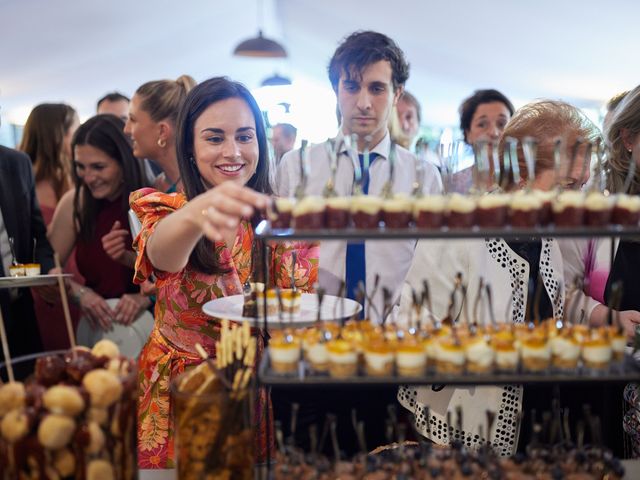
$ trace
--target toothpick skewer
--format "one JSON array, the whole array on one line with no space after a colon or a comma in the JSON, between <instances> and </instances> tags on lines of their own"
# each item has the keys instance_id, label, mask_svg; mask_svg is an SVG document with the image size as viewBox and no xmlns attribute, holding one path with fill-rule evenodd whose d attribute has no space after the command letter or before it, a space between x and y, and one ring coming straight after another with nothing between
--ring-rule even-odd
<instances>
[{"instance_id":1,"label":"toothpick skewer","mask_svg":"<svg viewBox=\"0 0 640 480\"><path fill-rule=\"evenodd\" d=\"M195 348L197 352L206 363L214 375L218 378L229 388L232 388L225 377L217 367L206 351L204 349L199 343L195 343Z\"/></svg>"},{"instance_id":2,"label":"toothpick skewer","mask_svg":"<svg viewBox=\"0 0 640 480\"><path fill-rule=\"evenodd\" d=\"M4 355L5 363L8 375L9 382L13 383L15 380L8 344L4 320L1 310L0 311L0 337L2 345L2 350Z\"/></svg>"},{"instance_id":3,"label":"toothpick skewer","mask_svg":"<svg viewBox=\"0 0 640 480\"><path fill-rule=\"evenodd\" d=\"M66 326L70 345L72 349L75 349L76 343L70 313L67 294L66 288L62 276L63 271L60 262L59 255L56 253L54 253L54 257L55 267L59 270L58 279L58 284L60 292L62 303Z\"/></svg>"}]
</instances>

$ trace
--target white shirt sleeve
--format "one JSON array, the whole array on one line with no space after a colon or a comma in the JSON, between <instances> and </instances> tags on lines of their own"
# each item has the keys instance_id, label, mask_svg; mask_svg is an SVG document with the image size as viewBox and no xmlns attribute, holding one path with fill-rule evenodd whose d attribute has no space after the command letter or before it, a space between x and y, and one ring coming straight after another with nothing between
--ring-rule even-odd
<instances>
[{"instance_id":1,"label":"white shirt sleeve","mask_svg":"<svg viewBox=\"0 0 640 480\"><path fill-rule=\"evenodd\" d=\"M432 164L426 161L424 175L423 194L438 194L442 193L443 189L442 181L440 173L437 168Z\"/></svg>"},{"instance_id":2,"label":"white shirt sleeve","mask_svg":"<svg viewBox=\"0 0 640 480\"><path fill-rule=\"evenodd\" d=\"M298 165L297 158L298 160L299 150L295 150L286 153L282 158L277 168L275 187L275 194L281 197L292 197L297 186L299 174L297 169Z\"/></svg>"}]
</instances>

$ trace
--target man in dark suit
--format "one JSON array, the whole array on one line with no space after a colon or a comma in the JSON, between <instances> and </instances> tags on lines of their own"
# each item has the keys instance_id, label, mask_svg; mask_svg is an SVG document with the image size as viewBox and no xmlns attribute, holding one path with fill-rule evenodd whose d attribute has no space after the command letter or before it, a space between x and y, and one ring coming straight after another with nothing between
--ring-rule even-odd
<instances>
[{"instance_id":1,"label":"man in dark suit","mask_svg":"<svg viewBox=\"0 0 640 480\"><path fill-rule=\"evenodd\" d=\"M53 251L47 239L46 229L35 193L35 184L31 162L28 156L20 152L0 146L0 259L0 275L8 275L8 268L12 260L9 238L13 239L16 259L18 263L33 263L33 259L35 238L35 262L40 264L42 273L50 272L54 266ZM28 288L0 289L0 301L11 354L14 358L26 354L40 352L42 347L33 305L33 299ZM4 357L0 351L0 360Z\"/></svg>"}]
</instances>

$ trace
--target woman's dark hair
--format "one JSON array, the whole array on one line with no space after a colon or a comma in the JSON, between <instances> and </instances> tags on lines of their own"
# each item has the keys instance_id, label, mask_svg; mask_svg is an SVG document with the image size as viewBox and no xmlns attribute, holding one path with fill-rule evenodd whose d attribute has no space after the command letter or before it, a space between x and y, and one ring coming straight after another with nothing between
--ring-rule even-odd
<instances>
[{"instance_id":1,"label":"woman's dark hair","mask_svg":"<svg viewBox=\"0 0 640 480\"><path fill-rule=\"evenodd\" d=\"M367 66L385 60L391 64L394 92L405 84L409 76L409 65L406 61L403 52L392 39L380 33L371 31L358 31L348 36L336 50L328 66L329 79L335 92L337 92L340 78L343 72L350 79L354 76L359 77Z\"/></svg>"},{"instance_id":2,"label":"woman's dark hair","mask_svg":"<svg viewBox=\"0 0 640 480\"><path fill-rule=\"evenodd\" d=\"M460 128L463 133L465 142L467 141L467 131L470 130L473 117L479 105L489 103L500 102L504 104L509 111L511 116L513 116L515 110L510 100L499 91L492 89L488 89L484 90L477 90L469 97L463 101L459 108L460 120Z\"/></svg>"},{"instance_id":3,"label":"woman's dark hair","mask_svg":"<svg viewBox=\"0 0 640 480\"><path fill-rule=\"evenodd\" d=\"M57 200L70 188L71 159L63 151L64 138L73 124L77 116L75 109L68 105L60 103L46 103L35 106L29 116L25 125L19 149L31 157L36 182L47 180L51 182Z\"/></svg>"},{"instance_id":4,"label":"woman's dark hair","mask_svg":"<svg viewBox=\"0 0 640 480\"><path fill-rule=\"evenodd\" d=\"M73 159L75 163L75 147L89 145L102 151L121 166L123 179L122 210L126 214L129 207L128 201L129 193L147 185L141 162L134 156L130 141L123 131L125 125L123 120L111 114L101 114L91 118L80 126L73 137L72 144ZM95 223L102 201L94 198L74 168L73 177L76 189L74 199L74 217L79 226L78 237L85 241L90 241L95 231Z\"/></svg>"},{"instance_id":5,"label":"woman's dark hair","mask_svg":"<svg viewBox=\"0 0 640 480\"><path fill-rule=\"evenodd\" d=\"M176 142L177 158L186 197L190 200L203 193L207 190L203 182L194 158L194 127L195 123L202 113L211 105L230 98L238 98L246 102L252 112L255 121L257 142L259 151L257 167L254 174L248 181L246 185L256 191L268 194L274 193L270 182L268 150L267 138L262 113L254 98L246 87L240 83L231 80L225 77L214 77L199 84L190 91L178 114ZM218 264L218 260L212 242L203 237L199 241L190 256L190 263L196 270L209 274L216 274L227 273Z\"/></svg>"}]
</instances>

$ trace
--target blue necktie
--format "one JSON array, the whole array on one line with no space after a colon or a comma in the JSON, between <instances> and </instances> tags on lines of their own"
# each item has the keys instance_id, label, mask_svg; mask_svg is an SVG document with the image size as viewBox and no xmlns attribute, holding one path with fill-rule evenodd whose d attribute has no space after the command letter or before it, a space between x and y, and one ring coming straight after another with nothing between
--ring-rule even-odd
<instances>
[{"instance_id":1,"label":"blue necktie","mask_svg":"<svg viewBox=\"0 0 640 480\"><path fill-rule=\"evenodd\" d=\"M346 262L346 293L348 298L355 299L355 295L359 282L363 282L366 287L366 273L365 250L365 243L362 241L358 243L350 243L347 245ZM364 194L368 194L369 186L369 172L364 172L363 154L358 155L361 170L363 177L363 181L362 186ZM378 155L374 153L370 153L370 165ZM361 313L361 318L363 318L364 310Z\"/></svg>"}]
</instances>

